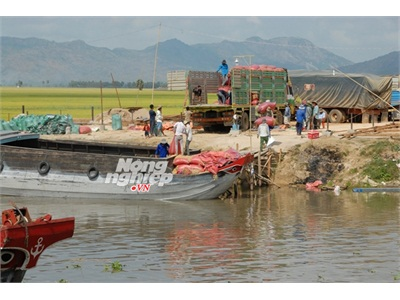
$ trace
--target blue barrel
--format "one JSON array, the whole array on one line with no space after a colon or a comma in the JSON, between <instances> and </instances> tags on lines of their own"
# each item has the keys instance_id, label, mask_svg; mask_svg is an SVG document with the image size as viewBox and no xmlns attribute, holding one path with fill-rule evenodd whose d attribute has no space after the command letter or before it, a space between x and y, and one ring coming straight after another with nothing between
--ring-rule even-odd
<instances>
[{"instance_id":1,"label":"blue barrel","mask_svg":"<svg viewBox=\"0 0 400 300\"><path fill-rule=\"evenodd\" d=\"M393 90L392 93L391 100L391 104L392 106L396 106L400 105L400 91Z\"/></svg>"},{"instance_id":2,"label":"blue barrel","mask_svg":"<svg viewBox=\"0 0 400 300\"><path fill-rule=\"evenodd\" d=\"M121 130L122 128L122 123L121 116L119 114L115 114L113 115L112 116L112 129L115 130Z\"/></svg>"}]
</instances>

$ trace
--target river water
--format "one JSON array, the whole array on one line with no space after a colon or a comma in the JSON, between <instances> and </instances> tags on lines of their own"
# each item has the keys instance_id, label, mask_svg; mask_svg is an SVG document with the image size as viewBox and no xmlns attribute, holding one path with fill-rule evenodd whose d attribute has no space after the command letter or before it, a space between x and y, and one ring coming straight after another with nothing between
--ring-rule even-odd
<instances>
[{"instance_id":1,"label":"river water","mask_svg":"<svg viewBox=\"0 0 400 300\"><path fill-rule=\"evenodd\" d=\"M400 206L399 193L355 193L346 190L335 196L334 191L313 192L290 188L275 189L270 187L241 192L237 199L171 202L159 201L129 201L72 199L27 199L2 197L2 208L7 207L7 200L12 200L19 206L27 206L33 219L49 212L55 218L74 216L76 220L74 237L54 244L42 254L37 267L27 271L23 283L49 283L60 282L83 283L271 283L398 283L400 274L399 246L400 242ZM114 265L123 267L121 272L112 272Z\"/></svg>"}]
</instances>

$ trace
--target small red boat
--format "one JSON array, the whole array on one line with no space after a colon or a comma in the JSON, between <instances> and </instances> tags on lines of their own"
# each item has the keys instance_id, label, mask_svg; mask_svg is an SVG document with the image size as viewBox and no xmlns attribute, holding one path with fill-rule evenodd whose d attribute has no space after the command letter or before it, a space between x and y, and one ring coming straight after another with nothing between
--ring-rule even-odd
<instances>
[{"instance_id":1,"label":"small red boat","mask_svg":"<svg viewBox=\"0 0 400 300\"><path fill-rule=\"evenodd\" d=\"M32 220L26 207L18 208L14 205L13 209L3 210L2 215L0 248L1 256L1 282L22 282L27 270L35 267L40 256L46 248L55 243L73 236L75 223L75 217L70 217L53 220L51 215L47 214L37 219Z\"/></svg>"}]
</instances>

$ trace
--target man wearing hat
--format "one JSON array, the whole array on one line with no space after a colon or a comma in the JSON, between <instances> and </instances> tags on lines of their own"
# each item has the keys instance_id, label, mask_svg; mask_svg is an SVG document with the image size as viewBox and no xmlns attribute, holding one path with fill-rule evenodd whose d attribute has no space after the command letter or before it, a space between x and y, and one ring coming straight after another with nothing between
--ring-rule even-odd
<instances>
[{"instance_id":1,"label":"man wearing hat","mask_svg":"<svg viewBox=\"0 0 400 300\"><path fill-rule=\"evenodd\" d=\"M161 158L166 157L168 156L169 152L169 147L170 147L165 138L163 138L158 145L155 152L155 157Z\"/></svg>"}]
</instances>

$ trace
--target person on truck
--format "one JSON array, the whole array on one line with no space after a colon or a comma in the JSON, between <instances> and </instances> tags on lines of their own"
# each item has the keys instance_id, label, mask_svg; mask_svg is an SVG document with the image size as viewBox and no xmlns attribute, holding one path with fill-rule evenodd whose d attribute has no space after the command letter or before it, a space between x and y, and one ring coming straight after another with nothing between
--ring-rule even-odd
<instances>
[{"instance_id":1,"label":"person on truck","mask_svg":"<svg viewBox=\"0 0 400 300\"><path fill-rule=\"evenodd\" d=\"M201 98L202 90L200 85L199 85L193 89L193 91L194 99L198 101L201 101Z\"/></svg>"},{"instance_id":2,"label":"person on truck","mask_svg":"<svg viewBox=\"0 0 400 300\"><path fill-rule=\"evenodd\" d=\"M222 76L222 84L220 85L224 86L226 84L228 80L228 76L229 68L227 64L225 59L224 59L219 67L216 72L220 72Z\"/></svg>"},{"instance_id":3,"label":"person on truck","mask_svg":"<svg viewBox=\"0 0 400 300\"><path fill-rule=\"evenodd\" d=\"M231 101L230 92L226 87L222 87L218 89L218 94L217 92L218 100L219 104L227 104L231 105ZM228 103L225 102L228 100Z\"/></svg>"}]
</instances>

